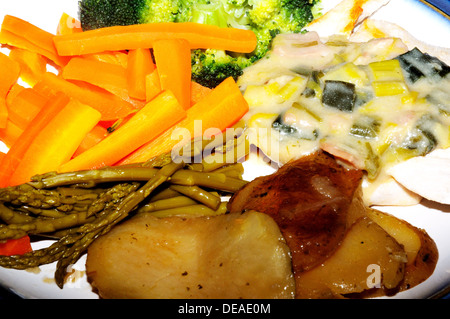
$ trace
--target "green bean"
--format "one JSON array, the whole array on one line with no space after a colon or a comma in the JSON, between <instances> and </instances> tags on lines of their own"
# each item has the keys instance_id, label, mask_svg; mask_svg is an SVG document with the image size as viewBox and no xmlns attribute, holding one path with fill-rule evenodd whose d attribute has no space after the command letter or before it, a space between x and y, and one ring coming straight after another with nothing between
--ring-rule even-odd
<instances>
[{"instance_id":1,"label":"green bean","mask_svg":"<svg viewBox=\"0 0 450 319\"><path fill-rule=\"evenodd\" d=\"M220 204L221 200L220 197L206 191L197 186L189 186L175 185L171 185L170 188L184 195L189 197L198 202L203 204L211 209L216 210Z\"/></svg>"}]
</instances>

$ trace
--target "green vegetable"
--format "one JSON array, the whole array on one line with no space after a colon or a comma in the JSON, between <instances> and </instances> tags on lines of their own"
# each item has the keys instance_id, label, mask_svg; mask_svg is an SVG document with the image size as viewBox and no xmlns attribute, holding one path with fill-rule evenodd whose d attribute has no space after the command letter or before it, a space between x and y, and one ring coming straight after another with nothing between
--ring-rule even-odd
<instances>
[{"instance_id":1,"label":"green vegetable","mask_svg":"<svg viewBox=\"0 0 450 319\"><path fill-rule=\"evenodd\" d=\"M355 85L352 83L342 81L326 80L322 96L322 103L330 107L336 108L341 111L352 112L355 106L357 94L356 93Z\"/></svg>"},{"instance_id":2,"label":"green vegetable","mask_svg":"<svg viewBox=\"0 0 450 319\"><path fill-rule=\"evenodd\" d=\"M415 48L395 58L399 61L402 68L405 72L408 80L412 83L414 83L420 79L425 78L432 82L437 82L448 75L450 72L450 67L442 61L437 58L430 55L426 53L422 53L418 48Z\"/></svg>"},{"instance_id":3,"label":"green vegetable","mask_svg":"<svg viewBox=\"0 0 450 319\"><path fill-rule=\"evenodd\" d=\"M54 238L56 241L50 246L21 255L9 256L0 256L0 266L17 269L26 269L57 261L55 280L59 288L63 287L67 267L77 262L96 238L105 234L123 220L141 212L150 212L159 217L175 215L214 215L226 213L226 202L222 202L221 195L234 193L247 183L241 179L242 165L224 162L214 164L205 162L193 162L197 152L207 149L212 153L220 152L219 160L229 152L236 154L240 136L234 136L210 145L211 141L199 141L202 150L195 150L190 156L183 154L184 161L177 157L173 158L169 152L139 165L110 167L100 169L65 173L50 173L34 176L29 183L0 189L0 241L22 237L26 235Z\"/></svg>"},{"instance_id":4,"label":"green vegetable","mask_svg":"<svg viewBox=\"0 0 450 319\"><path fill-rule=\"evenodd\" d=\"M249 29L255 32L258 40L257 47L253 53L244 55L233 55L215 50L198 51L194 52L192 57L193 71L193 79L199 83L208 87L214 87L224 79L231 76L236 79L242 74L242 70L264 56L270 49L272 40L278 33L299 33L312 20L318 11L319 0L252 0L248 1L240 0L115 0L81 0L79 3L80 19L83 30L88 30L117 25L124 25L159 22L193 22L216 25L222 27L232 27Z\"/></svg>"}]
</instances>

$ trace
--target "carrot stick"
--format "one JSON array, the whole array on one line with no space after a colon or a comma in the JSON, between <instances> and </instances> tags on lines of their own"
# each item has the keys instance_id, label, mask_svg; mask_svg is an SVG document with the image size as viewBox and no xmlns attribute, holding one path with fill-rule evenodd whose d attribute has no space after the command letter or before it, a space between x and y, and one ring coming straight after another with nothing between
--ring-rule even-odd
<instances>
[{"instance_id":1,"label":"carrot stick","mask_svg":"<svg viewBox=\"0 0 450 319\"><path fill-rule=\"evenodd\" d=\"M130 96L138 99L145 100L146 98L146 76L151 73L155 70L155 66L153 62L151 53L149 49L141 48L130 50L128 55L127 76L128 91Z\"/></svg>"},{"instance_id":2,"label":"carrot stick","mask_svg":"<svg viewBox=\"0 0 450 319\"><path fill-rule=\"evenodd\" d=\"M74 153L87 133L97 124L101 117L101 115L98 111L87 105L83 104L77 100L71 99L67 105L50 120L36 136L31 143L21 159L17 168L13 173L10 180L10 185L16 185L24 183L30 180L33 175L57 170L60 165L68 161Z\"/></svg>"},{"instance_id":3,"label":"carrot stick","mask_svg":"<svg viewBox=\"0 0 450 319\"><path fill-rule=\"evenodd\" d=\"M0 34L0 43L29 50L43 55L51 60L56 64L60 66L64 65L67 62L67 58L60 57L56 51L53 41L54 35L24 20L7 14L4 18Z\"/></svg>"},{"instance_id":4,"label":"carrot stick","mask_svg":"<svg viewBox=\"0 0 450 319\"><path fill-rule=\"evenodd\" d=\"M130 113L135 112L135 107L131 103L124 100L111 93L96 87L85 84L81 85L70 82L49 72L48 71L34 87L45 94L45 92L55 92L60 91L71 97L79 100L79 101L92 107L99 111L102 115L102 121L114 120L125 117Z\"/></svg>"},{"instance_id":5,"label":"carrot stick","mask_svg":"<svg viewBox=\"0 0 450 319\"><path fill-rule=\"evenodd\" d=\"M23 132L23 130L13 123L8 118L5 128L0 128L0 140L5 143L6 147L11 147L18 139ZM1 182L1 169L0 171L0 184Z\"/></svg>"},{"instance_id":6,"label":"carrot stick","mask_svg":"<svg viewBox=\"0 0 450 319\"><path fill-rule=\"evenodd\" d=\"M9 145L2 139L10 148L2 162L0 173L0 187L4 187L9 186L9 180L13 172L15 171L26 151L37 135L45 126L59 112L69 103L70 99L64 93L57 93L53 98L48 100L46 104L30 123L25 130L19 130L21 129L14 130L15 125L11 123L7 129L9 128L9 132L5 132L5 136L16 136L15 140L11 143ZM17 137L17 130L20 131Z\"/></svg>"},{"instance_id":7,"label":"carrot stick","mask_svg":"<svg viewBox=\"0 0 450 319\"><path fill-rule=\"evenodd\" d=\"M19 77L20 73L20 65L15 61L8 56L0 52L0 97L5 99L7 95L12 86L15 84Z\"/></svg>"},{"instance_id":8,"label":"carrot stick","mask_svg":"<svg viewBox=\"0 0 450 319\"><path fill-rule=\"evenodd\" d=\"M74 18L68 14L64 12L61 16L60 20L58 25L56 34L59 35L71 34L75 33L82 32L81 24L80 21Z\"/></svg>"},{"instance_id":9,"label":"carrot stick","mask_svg":"<svg viewBox=\"0 0 450 319\"><path fill-rule=\"evenodd\" d=\"M221 28L216 26L189 22L183 23L161 22L163 23L153 23L122 26L115 26L96 29L74 34L57 36L54 37L54 42L58 53L62 56L78 55L108 51L127 50L131 50L139 48L152 48L155 40L179 38L186 39L189 43L191 49L205 49L209 48L246 53L252 52L256 46L256 35L251 31L233 28Z\"/></svg>"},{"instance_id":10,"label":"carrot stick","mask_svg":"<svg viewBox=\"0 0 450 319\"><path fill-rule=\"evenodd\" d=\"M78 148L74 154L73 157L75 157L99 143L102 140L108 135L107 129L104 127L98 124L88 133L80 144Z\"/></svg>"},{"instance_id":11,"label":"carrot stick","mask_svg":"<svg viewBox=\"0 0 450 319\"><path fill-rule=\"evenodd\" d=\"M191 105L195 105L197 103L201 100L212 91L212 89L204 86L196 82L192 81L191 84Z\"/></svg>"},{"instance_id":12,"label":"carrot stick","mask_svg":"<svg viewBox=\"0 0 450 319\"><path fill-rule=\"evenodd\" d=\"M19 63L21 71L20 73L20 77L23 81L32 86L36 83L47 70L47 59L40 54L27 50L13 47L9 53L9 57L18 63Z\"/></svg>"},{"instance_id":13,"label":"carrot stick","mask_svg":"<svg viewBox=\"0 0 450 319\"><path fill-rule=\"evenodd\" d=\"M76 57L73 57L63 69L62 74L63 78L67 80L77 80L86 82L102 88L111 93L116 95L122 99L126 100L129 98L127 82L126 69L121 66L109 63Z\"/></svg>"},{"instance_id":14,"label":"carrot stick","mask_svg":"<svg viewBox=\"0 0 450 319\"><path fill-rule=\"evenodd\" d=\"M11 32L17 35L20 35L25 38L29 39L30 42L48 51L53 51L55 50L53 42L52 42L54 35L48 32L43 30L36 26L24 20L14 16L6 15L3 20L2 25L2 30L6 30Z\"/></svg>"},{"instance_id":15,"label":"carrot stick","mask_svg":"<svg viewBox=\"0 0 450 319\"><path fill-rule=\"evenodd\" d=\"M26 88L18 93L11 102L8 106L9 117L11 121L24 131L27 126L40 111L48 101L48 98L40 94L32 88Z\"/></svg>"},{"instance_id":16,"label":"carrot stick","mask_svg":"<svg viewBox=\"0 0 450 319\"><path fill-rule=\"evenodd\" d=\"M166 130L181 120L185 118L186 114L184 110L179 104L175 96L169 91L164 91L148 103L124 124L99 143L60 167L59 171L64 172L98 168L114 164L119 160L132 152L150 140L161 134Z\"/></svg>"},{"instance_id":17,"label":"carrot stick","mask_svg":"<svg viewBox=\"0 0 450 319\"><path fill-rule=\"evenodd\" d=\"M190 106L191 78L191 52L187 40L181 39L165 39L155 41L153 47L153 53L155 58L156 66L158 70L162 90L171 90L175 95L184 109L188 109Z\"/></svg>"},{"instance_id":18,"label":"carrot stick","mask_svg":"<svg viewBox=\"0 0 450 319\"><path fill-rule=\"evenodd\" d=\"M8 111L6 103L6 98L8 93L11 88L17 81L19 77L20 72L20 68L19 64L6 55L0 52L0 114L0 128L6 128L6 125L8 117Z\"/></svg>"},{"instance_id":19,"label":"carrot stick","mask_svg":"<svg viewBox=\"0 0 450 319\"><path fill-rule=\"evenodd\" d=\"M30 241L30 237L27 235L23 237L18 239L10 239L3 243L0 243L0 255L3 256L21 255L32 251L31 243Z\"/></svg>"},{"instance_id":20,"label":"carrot stick","mask_svg":"<svg viewBox=\"0 0 450 319\"><path fill-rule=\"evenodd\" d=\"M0 128L6 128L7 123L8 119L9 116L5 98L0 98Z\"/></svg>"},{"instance_id":21,"label":"carrot stick","mask_svg":"<svg viewBox=\"0 0 450 319\"><path fill-rule=\"evenodd\" d=\"M216 128L222 131L236 123L248 110L248 105L244 98L238 86L232 78L228 78L215 88L199 102L186 111L187 117L178 124L166 131L161 135L148 142L132 153L117 163L117 165L128 164L143 162L153 157L172 150L173 147L180 143L178 137L174 138L172 135L177 129L182 128L187 130L192 138L197 137L194 128L194 122L200 119L202 127L198 133L204 134L208 128Z\"/></svg>"},{"instance_id":22,"label":"carrot stick","mask_svg":"<svg viewBox=\"0 0 450 319\"><path fill-rule=\"evenodd\" d=\"M6 100L7 106L10 107L10 105L13 100L20 92L26 88L27 87L25 87L18 83L15 83L10 89L7 95Z\"/></svg>"},{"instance_id":23,"label":"carrot stick","mask_svg":"<svg viewBox=\"0 0 450 319\"><path fill-rule=\"evenodd\" d=\"M156 96L162 91L159 76L158 70L156 68L154 71L146 76L146 100L147 102L154 98Z\"/></svg>"},{"instance_id":24,"label":"carrot stick","mask_svg":"<svg viewBox=\"0 0 450 319\"><path fill-rule=\"evenodd\" d=\"M86 59L109 63L119 65L126 68L128 64L128 55L127 51L112 51L108 52L105 52L89 54L83 55L82 57Z\"/></svg>"}]
</instances>

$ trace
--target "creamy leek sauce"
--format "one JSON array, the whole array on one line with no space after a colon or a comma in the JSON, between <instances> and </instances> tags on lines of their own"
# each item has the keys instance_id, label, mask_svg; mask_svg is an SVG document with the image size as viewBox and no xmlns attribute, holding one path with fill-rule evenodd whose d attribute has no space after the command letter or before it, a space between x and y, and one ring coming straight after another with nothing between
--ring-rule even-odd
<instances>
[{"instance_id":1,"label":"creamy leek sauce","mask_svg":"<svg viewBox=\"0 0 450 319\"><path fill-rule=\"evenodd\" d=\"M450 141L450 71L445 64L415 49L409 51L399 39L389 38L373 40L365 43L352 43L338 36L321 40L315 32L302 35L280 35L275 38L272 51L267 57L247 69L238 81L250 108L244 119L247 125L251 141L273 160L281 164L322 149L367 172L365 187L366 195L389 177L387 173L389 167L414 156L422 156L438 148L448 148Z\"/></svg>"}]
</instances>

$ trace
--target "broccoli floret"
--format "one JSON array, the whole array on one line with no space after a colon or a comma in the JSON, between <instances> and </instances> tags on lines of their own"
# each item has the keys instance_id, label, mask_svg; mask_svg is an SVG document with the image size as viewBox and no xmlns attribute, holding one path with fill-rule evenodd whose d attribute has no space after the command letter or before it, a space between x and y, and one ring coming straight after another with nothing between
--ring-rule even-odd
<instances>
[{"instance_id":1,"label":"broccoli floret","mask_svg":"<svg viewBox=\"0 0 450 319\"><path fill-rule=\"evenodd\" d=\"M90 30L105 27L120 25L127 25L158 22L175 22L180 8L180 0L83 0L79 2L79 14L81 25L83 30Z\"/></svg>"},{"instance_id":2,"label":"broccoli floret","mask_svg":"<svg viewBox=\"0 0 450 319\"><path fill-rule=\"evenodd\" d=\"M244 68L250 65L267 54L271 47L272 40L278 33L299 33L314 17L316 6L320 0L80 0L80 18L83 30L87 30L116 25L123 25L158 22L192 22L215 25L222 27L233 27L251 30L255 32L257 39L256 49L250 54L240 54L210 50L201 51L196 49L192 55L192 62L193 78L200 83L209 87L214 87L228 76L236 78L242 73Z\"/></svg>"},{"instance_id":3,"label":"broccoli floret","mask_svg":"<svg viewBox=\"0 0 450 319\"><path fill-rule=\"evenodd\" d=\"M207 87L213 88L222 82L226 77L232 77L236 80L243 73L243 69L251 64L251 60L243 56L238 56L234 57L228 54L224 51L218 50L208 49L206 50L194 50L192 53L192 79L198 83Z\"/></svg>"}]
</instances>

